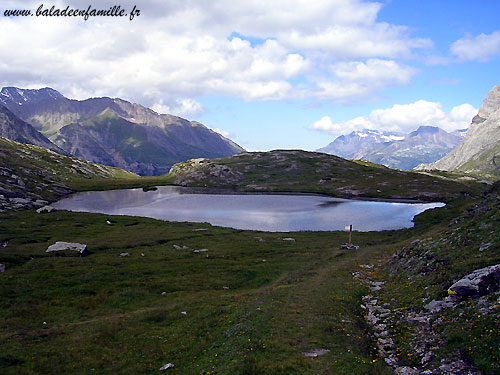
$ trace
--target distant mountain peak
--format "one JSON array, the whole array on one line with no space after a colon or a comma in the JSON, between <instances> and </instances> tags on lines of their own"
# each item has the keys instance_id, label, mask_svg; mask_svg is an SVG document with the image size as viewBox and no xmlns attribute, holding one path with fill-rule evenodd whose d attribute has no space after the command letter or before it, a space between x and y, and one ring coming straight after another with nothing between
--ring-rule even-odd
<instances>
[{"instance_id":1,"label":"distant mountain peak","mask_svg":"<svg viewBox=\"0 0 500 375\"><path fill-rule=\"evenodd\" d=\"M437 127L425 125L420 127L416 130L406 136L402 134L385 132L376 130L366 129L352 132L347 135L338 137L327 146L317 151L340 156L347 159L361 159L399 169L410 169L425 161L430 160L435 161L449 152L460 142L461 138L458 134L449 133Z\"/></svg>"},{"instance_id":2,"label":"distant mountain peak","mask_svg":"<svg viewBox=\"0 0 500 375\"><path fill-rule=\"evenodd\" d=\"M53 89L48 87L39 89L22 89L15 87L4 87L0 92L0 101L5 102L6 99L10 100L18 104L18 105L22 105L27 102L35 103L39 102L43 100L56 100L65 97L57 91Z\"/></svg>"}]
</instances>

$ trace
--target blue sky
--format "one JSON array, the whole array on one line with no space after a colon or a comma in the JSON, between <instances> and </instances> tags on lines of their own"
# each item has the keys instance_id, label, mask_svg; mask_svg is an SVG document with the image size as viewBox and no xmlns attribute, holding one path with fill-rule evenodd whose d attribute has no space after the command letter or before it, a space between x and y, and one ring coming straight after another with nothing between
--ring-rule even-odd
<instances>
[{"instance_id":1,"label":"blue sky","mask_svg":"<svg viewBox=\"0 0 500 375\"><path fill-rule=\"evenodd\" d=\"M142 1L137 5L142 14L131 21L126 18L93 18L89 19L45 17L3 17L4 9L38 9L40 2L5 0L1 4L0 33L9 37L0 39L0 85L29 88L52 87L68 97L79 99L95 96L118 97L150 107L161 113L170 113L198 121L226 135L248 150L299 149L313 150L324 146L339 135L366 127L388 131L410 132L420 125L436 125L448 130L467 127L489 90L500 82L500 2L489 0L470 1L452 0L431 1L395 0L370 1L356 0L286 0L237 2L228 0ZM105 9L116 4L107 1L57 0L44 6ZM134 1L124 0L119 4L127 10L132 8Z\"/></svg>"}]
</instances>

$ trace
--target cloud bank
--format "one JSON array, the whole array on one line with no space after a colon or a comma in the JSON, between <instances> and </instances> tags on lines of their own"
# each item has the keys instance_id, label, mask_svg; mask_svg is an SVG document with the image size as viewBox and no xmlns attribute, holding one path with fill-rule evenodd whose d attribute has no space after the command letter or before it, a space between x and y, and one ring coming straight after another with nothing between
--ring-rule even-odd
<instances>
[{"instance_id":1,"label":"cloud bank","mask_svg":"<svg viewBox=\"0 0 500 375\"><path fill-rule=\"evenodd\" d=\"M437 102L432 102L420 100L410 104L396 104L390 108L373 110L367 117L359 117L343 122L334 122L329 116L325 116L310 126L313 129L326 132L337 136L355 131L365 129L374 129L391 132L408 133L415 130L420 126L424 125L431 126L437 126L449 132L455 130L468 128L473 117L477 114L478 110L468 103L453 107L448 113L444 111L441 104Z\"/></svg>"},{"instance_id":2,"label":"cloud bank","mask_svg":"<svg viewBox=\"0 0 500 375\"><path fill-rule=\"evenodd\" d=\"M281 0L271 1L257 0L241 2L226 0L201 1L191 0L170 2L151 0L140 2L141 15L130 22L127 18L95 18L87 20L49 17L2 17L0 24L0 34L10 36L0 40L0 53L3 57L0 67L0 85L19 85L28 88L51 86L70 97L81 98L92 96L119 96L154 108L192 116L204 109L194 98L206 95L234 96L246 100L308 99L344 102L365 97L385 88L409 84L417 70L400 61L410 58L414 51L432 48L432 40L411 37L407 27L376 21L382 4L357 0ZM86 8L90 4L101 10L114 5L105 1L69 0L53 2L56 7ZM0 10L19 8L19 2L6 0ZM24 1L23 8L36 10L40 3L35 1ZM124 0L120 5L128 10L132 9L134 1Z\"/></svg>"}]
</instances>

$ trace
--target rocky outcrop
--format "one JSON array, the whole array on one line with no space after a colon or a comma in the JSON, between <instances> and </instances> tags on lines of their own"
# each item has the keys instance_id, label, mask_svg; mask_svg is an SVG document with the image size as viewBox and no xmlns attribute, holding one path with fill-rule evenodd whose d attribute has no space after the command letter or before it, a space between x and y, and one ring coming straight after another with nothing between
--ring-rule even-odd
<instances>
[{"instance_id":1,"label":"rocky outcrop","mask_svg":"<svg viewBox=\"0 0 500 375\"><path fill-rule=\"evenodd\" d=\"M452 171L481 174L488 176L500 176L500 85L494 87L488 94L479 110L478 115L474 117L464 140L451 152L447 155L434 163L420 165L415 169L422 170L430 170L435 169L439 170Z\"/></svg>"},{"instance_id":2,"label":"rocky outcrop","mask_svg":"<svg viewBox=\"0 0 500 375\"><path fill-rule=\"evenodd\" d=\"M500 264L492 266L486 267L475 271L456 282L448 290L448 294L460 300L465 300L469 298L475 298L489 294L497 290L500 286Z\"/></svg>"},{"instance_id":3,"label":"rocky outcrop","mask_svg":"<svg viewBox=\"0 0 500 375\"><path fill-rule=\"evenodd\" d=\"M0 137L0 211L34 208L38 209L48 205L49 201L53 201L62 196L69 194L75 191L69 186L73 179L80 178L132 177L137 175L114 168L103 166L58 154L47 149L28 144L23 144ZM50 209L45 207L44 212Z\"/></svg>"},{"instance_id":4,"label":"rocky outcrop","mask_svg":"<svg viewBox=\"0 0 500 375\"><path fill-rule=\"evenodd\" d=\"M477 375L482 374L497 374L500 370L498 343L500 339L498 324L500 320L500 270L498 246L500 235L500 181L493 185L480 202L470 206L466 212L451 221L446 229L432 233L432 237L418 238L396 251L391 258L368 265L361 265L359 271L353 273L353 277L366 287L367 293L362 299L361 307L380 356L385 362L394 368L396 373Z\"/></svg>"}]
</instances>

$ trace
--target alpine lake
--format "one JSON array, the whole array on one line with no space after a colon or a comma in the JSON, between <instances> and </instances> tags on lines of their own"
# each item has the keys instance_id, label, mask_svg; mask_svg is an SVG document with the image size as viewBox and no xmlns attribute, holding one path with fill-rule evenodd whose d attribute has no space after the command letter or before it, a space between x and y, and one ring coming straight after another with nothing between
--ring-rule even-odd
<instances>
[{"instance_id":1,"label":"alpine lake","mask_svg":"<svg viewBox=\"0 0 500 375\"><path fill-rule=\"evenodd\" d=\"M351 224L356 231L377 231L409 228L413 226L413 218L426 210L444 206L444 203L434 203L360 200L335 198L316 195L294 194L233 194L200 189L172 186L159 186L156 190L146 191L139 189L130 189L80 192L56 202L53 206L57 209L71 211L147 217L169 221L188 222L207 222L213 225L238 229L275 232L310 231L330 231L343 230Z\"/></svg>"}]
</instances>

